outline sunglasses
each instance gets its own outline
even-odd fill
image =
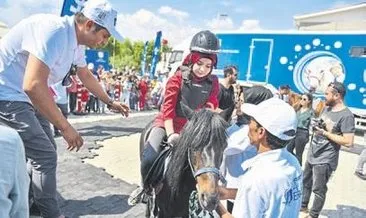
[[[341,94],[341,93],[340,89],[336,86],[334,82],[331,83],[327,86],[330,87],[334,89],[337,93]]]
[[[63,85],[61,86],[70,87],[72,85],[72,81],[71,74],[73,71],[74,65],[71,65],[71,66],[68,72],[63,79],[61,84]]]

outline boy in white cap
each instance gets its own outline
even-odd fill
[[[57,156],[55,144],[51,140],[53,136],[50,130],[48,121],[58,128],[68,145],[69,150],[79,150],[83,144],[83,140],[79,134],[66,119],[58,109],[47,87],[60,81],[67,87],[71,82],[68,72],[73,63],[77,68],[77,75],[87,88],[102,101],[109,105],[111,109],[118,111],[127,117],[129,108],[125,105],[110,99],[86,66],[84,46],[97,47],[104,45],[112,34],[118,40],[123,39],[115,29],[117,13],[106,0],[90,0],[85,3],[83,10],[74,16],[59,17],[51,14],[40,14],[29,17],[21,21],[10,30],[0,41],[0,114],[4,115],[0,121],[18,131],[23,141],[28,162],[32,164],[31,172],[34,201],[39,208],[42,216],[48,218],[62,217],[56,198],[56,174]],[[24,123],[21,128],[16,127],[18,122]]]
[[[266,217],[287,217],[289,218],[298,217],[301,205],[302,185],[302,170],[297,160],[293,155],[289,153],[285,147],[295,136],[297,123],[296,114],[293,108],[283,101],[277,98],[272,98],[262,102],[258,105],[248,104],[243,104],[243,112],[251,117],[248,136],[251,144],[257,148],[258,155],[244,163],[244,174],[241,178],[241,182],[238,189],[234,189],[220,188],[221,199],[235,199],[235,203],[232,215],[220,204],[217,209],[221,217],[249,218]]]

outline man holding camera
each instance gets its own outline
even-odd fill
[[[326,106],[320,116],[320,119],[313,123],[313,136],[310,142],[310,147],[308,153],[308,158],[305,164],[305,167],[303,181],[303,187],[302,212],[308,212],[307,208],[312,190],[315,193],[313,205],[309,212],[308,218],[314,217],[318,217],[324,205],[327,191],[327,183],[332,173],[337,168],[339,156],[339,151],[341,146],[351,147],[353,144],[355,128],[354,116],[350,110],[344,105],[344,97],[346,93],[346,90],[343,84],[338,82],[334,82],[329,84],[325,92]]]

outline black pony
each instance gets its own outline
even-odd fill
[[[154,204],[148,204],[147,216],[150,216],[151,207],[154,207],[155,216],[167,218],[174,217],[188,217],[189,197],[192,191],[197,189],[199,203],[201,207],[209,211],[214,210],[219,202],[218,189],[218,181],[223,178],[218,169],[221,163],[223,152],[227,145],[227,138],[226,129],[228,125],[227,121],[231,115],[234,107],[228,109],[220,113],[216,113],[206,109],[195,112],[183,104],[182,108],[189,120],[181,132],[178,140],[172,148],[170,161],[167,168],[165,177],[162,183],[162,189],[157,193]],[[140,139],[140,149],[144,143],[152,127],[147,126]]]

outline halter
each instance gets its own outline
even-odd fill
[[[205,167],[198,169],[195,173],[194,168],[191,162],[191,153],[189,148],[188,150],[188,160],[190,168],[192,172],[194,178],[195,178],[202,174],[207,173],[212,173],[216,174],[219,178],[219,179],[226,187],[227,182],[226,180],[218,168],[214,167]]]

